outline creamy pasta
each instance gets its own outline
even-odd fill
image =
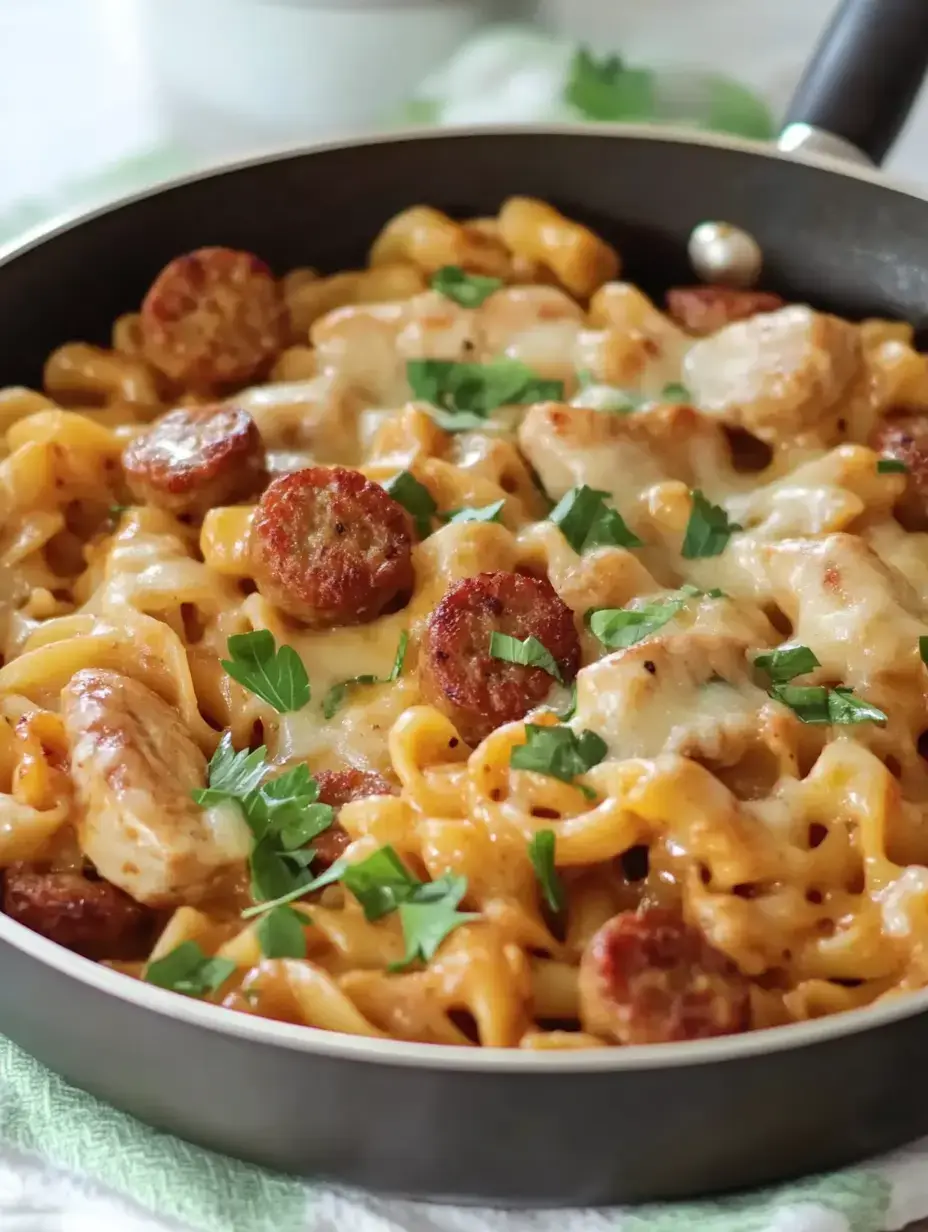
[[[928,976],[928,368],[905,324],[847,321],[766,294],[706,286],[673,288],[664,312],[621,276],[619,253],[542,202],[514,197],[494,217],[458,222],[427,206],[405,210],[374,239],[368,268],[325,277],[306,267],[276,278],[256,256],[216,247],[181,256],[158,275],[141,307],[116,321],[110,347],[68,342],[48,357],[43,390],[0,390],[0,647],[0,855],[7,915],[86,957],[229,1010],[361,1035],[446,1044],[558,1049],[703,1038],[825,1015],[925,986]]]

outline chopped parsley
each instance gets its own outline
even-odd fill
[[[202,997],[217,990],[228,978],[236,968],[235,962],[226,958],[208,957],[196,941],[189,940],[181,943],[162,958],[149,962],[143,977],[145,981],[163,988],[195,997]]]
[[[415,398],[430,403],[433,408],[431,415],[441,427],[450,432],[464,431],[482,427],[491,413],[501,406],[549,400],[564,400],[564,382],[539,378],[527,366],[516,360],[501,358],[485,364],[439,360],[411,360],[407,362],[407,378]]]
[[[531,771],[553,777],[572,784],[576,776],[584,773],[604,759],[608,747],[599,735],[587,729],[578,737],[569,727],[526,724],[526,744],[514,746],[510,755],[510,766],[515,769]],[[576,784],[589,799],[595,799],[595,792],[581,784]]]
[[[528,844],[528,853],[544,899],[553,912],[560,913],[564,908],[566,899],[563,886],[557,873],[555,863],[556,836],[553,830],[544,829],[536,832]]]
[[[908,467],[903,461],[892,458],[880,458],[877,463],[877,472],[881,474],[894,473],[908,474]]]
[[[754,665],[768,674],[773,684],[785,684],[800,675],[808,673],[821,665],[814,653],[808,646],[797,646],[778,649],[755,656]]]
[[[255,928],[255,933],[263,955],[268,958],[305,958],[307,950],[304,927],[307,920],[287,904],[276,907],[262,915]]]
[[[724,551],[732,534],[743,529],[739,524],[731,522],[725,510],[721,507],[713,504],[706,499],[702,492],[697,489],[692,492],[692,506],[681,550],[682,556],[686,559],[698,559],[718,556]]]
[[[501,521],[501,516],[505,503],[505,497],[484,507],[465,507],[440,515],[445,522],[452,523],[480,522],[484,523],[497,522]]]
[[[222,661],[222,666],[229,676],[282,714],[300,710],[309,702],[311,694],[310,684],[306,670],[296,651],[288,644],[276,649],[274,635],[267,629],[229,637],[227,645],[230,659]]]
[[[672,592],[665,598],[651,602],[638,609],[591,609],[586,616],[588,626],[600,642],[610,650],[625,649],[636,644],[656,632],[670,621],[685,605],[690,598],[705,598],[718,599],[727,597],[721,589],[715,588],[705,591],[687,583],[676,592]]]
[[[854,725],[868,722],[885,723],[888,717],[877,708],[861,698],[855,697],[851,688],[841,687],[830,689],[823,686],[795,686],[784,684],[771,687],[770,696],[788,706],[802,722],[809,724],[827,724]]]
[[[479,308],[487,298],[504,285],[501,279],[485,276],[469,274],[455,264],[441,267],[433,276],[430,285],[434,289],[461,306],[467,308]]]
[[[323,701],[323,714],[326,719],[331,719],[343,703],[350,689],[358,685],[369,685],[381,683],[391,683],[397,680],[402,673],[409,638],[408,631],[403,631],[400,636],[392,668],[388,676],[382,678],[371,674],[363,674],[336,684],[329,689]]]
[[[538,639],[531,635],[523,640],[494,631],[490,637],[489,652],[492,657],[516,664],[542,669],[560,683],[564,682],[557,662],[551,653]]]
[[[423,883],[409,871],[392,846],[386,844],[364,860],[351,864],[343,860],[336,861],[327,871],[288,897],[255,906],[242,913],[243,918],[281,910],[293,898],[339,881],[355,896],[369,921],[375,921],[395,911],[399,912],[405,944],[405,956],[389,968],[394,971],[400,970],[419,959],[426,961],[431,959],[446,936],[458,926],[480,916],[456,911],[467,890],[467,878],[448,875]]]
[[[419,539],[426,539],[431,532],[433,516],[437,513],[437,506],[428,489],[409,472],[404,470],[383,485],[388,494],[412,516]]]
[[[275,899],[283,895],[298,896],[310,878],[306,867],[313,854],[305,850],[306,844],[332,824],[335,811],[329,806],[318,802],[318,786],[305,763],[263,783],[267,771],[266,748],[237,752],[232,749],[231,736],[227,731],[208,765],[208,787],[191,792],[195,802],[205,808],[228,800],[238,806],[253,835],[253,844],[249,859],[252,895],[258,901]]]
[[[673,382],[664,386],[660,396],[660,401],[665,403],[689,405],[692,400],[692,395],[689,389],[681,383]]]
[[[921,659],[924,664],[928,665],[928,636],[919,636],[919,652]]]
[[[627,526],[619,513],[604,502],[609,493],[594,489],[584,484],[569,490],[549,514],[549,519],[557,525],[572,548],[580,554],[601,546],[617,546],[627,548],[635,548],[643,546],[642,542]]]

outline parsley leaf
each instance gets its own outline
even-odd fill
[[[374,921],[392,912],[422,884],[408,870],[391,845],[385,845],[364,860],[354,864],[345,864],[341,878],[342,882],[354,895],[362,906],[366,919]]]
[[[408,511],[413,518],[417,533],[420,539],[428,537],[432,529],[431,520],[437,511],[437,505],[428,489],[409,472],[403,470],[382,486],[390,496]]]
[[[877,472],[882,474],[891,473],[897,473],[908,474],[908,467],[903,461],[892,458],[880,458],[877,463]]]
[[[638,609],[592,609],[585,615],[588,626],[601,643],[609,649],[624,649],[636,644],[657,631],[669,622],[685,605],[690,598],[703,598],[718,599],[727,597],[721,589],[715,588],[706,591],[687,583],[676,592],[672,592],[665,598],[651,602]]]
[[[810,724],[831,724],[854,725],[866,722],[887,722],[887,715],[863,699],[855,697],[852,690],[846,687],[831,689],[821,686],[808,686],[774,685],[770,691],[770,696],[791,708],[802,722]]]
[[[540,640],[531,635],[523,640],[494,631],[490,637],[489,652],[492,657],[516,664],[542,669],[560,683],[564,681],[557,661]]]
[[[399,912],[406,948],[404,956],[399,962],[391,964],[388,970],[396,972],[403,969],[416,960],[430,961],[446,937],[461,924],[480,918],[479,913],[463,913],[455,910],[468,889],[466,877],[447,875],[432,882],[420,885],[410,898],[400,904]]]
[[[572,548],[580,554],[599,546],[642,547],[643,543],[627,526],[619,513],[605,504],[606,492],[594,489],[584,484],[568,491],[549,515],[549,519],[557,525]]]
[[[821,665],[813,651],[805,646],[779,648],[756,656],[754,660],[754,665],[768,674],[774,684],[785,684],[797,676],[810,672]]]
[[[685,559],[696,559],[718,556],[724,551],[732,534],[743,529],[739,524],[731,522],[726,511],[722,508],[709,502],[699,489],[692,491],[692,507],[683,542],[681,553]]]
[[[227,645],[231,660],[222,660],[222,666],[231,677],[280,713],[294,712],[304,707],[310,700],[311,690],[305,667],[294,649],[286,644],[275,650],[275,638],[269,630],[256,630],[250,633],[230,636]]]
[[[197,941],[189,940],[180,944],[163,957],[148,964],[143,977],[144,981],[180,993],[196,997],[201,997],[218,989],[237,967],[234,961],[225,958],[207,957]]]
[[[919,636],[919,652],[922,662],[928,667],[928,636]]]
[[[266,747],[262,746],[253,751],[243,750],[237,753],[232,746],[231,733],[226,730],[208,764],[208,788],[194,790],[191,795],[196,803],[205,808],[225,800],[237,800],[251,792],[258,786],[266,771]]]
[[[263,955],[268,958],[305,958],[307,951],[304,927],[307,922],[306,918],[289,906],[284,905],[276,907],[262,915],[254,931]]]
[[[653,86],[653,74],[650,70],[626,69],[618,56],[607,56],[598,61],[587,48],[581,47],[575,53],[564,90],[564,101],[579,110],[586,119],[604,121],[653,118],[654,113]]]
[[[503,281],[498,278],[469,274],[455,264],[441,267],[433,276],[430,283],[432,288],[458,304],[466,308],[476,308],[481,306],[486,299],[503,285]]]
[[[466,507],[440,515],[446,523],[479,522],[488,523],[501,521],[501,514],[505,504],[505,497],[493,503],[482,507]]]
[[[231,734],[226,732],[209,764],[208,787],[191,792],[194,801],[204,808],[223,801],[232,801],[238,806],[253,835],[254,843],[249,857],[252,896],[259,900],[272,900],[297,890],[309,880],[304,857],[312,854],[297,850],[332,824],[334,813],[332,807],[317,802],[318,786],[305,765],[299,765],[274,779],[262,782],[268,770],[265,748],[235,753],[231,743]]]
[[[673,382],[665,385],[661,392],[659,400],[664,403],[689,405],[692,400],[692,395],[689,389],[681,383]]]
[[[343,703],[350,689],[357,685],[369,685],[395,682],[402,673],[409,637],[408,632],[404,630],[400,636],[392,668],[388,676],[382,678],[371,674],[363,674],[336,684],[329,689],[323,701],[323,714],[326,719],[331,719]]]
[[[526,724],[527,743],[513,747],[510,756],[511,768],[530,771],[553,777],[571,784],[576,776],[584,773],[604,759],[608,747],[599,735],[587,729],[578,737],[569,727]],[[595,792],[581,784],[576,784],[588,798],[595,799]]]
[[[527,366],[516,360],[501,358],[485,364],[439,360],[408,360],[407,365],[407,378],[415,398],[433,404],[432,416],[445,430],[455,432],[479,428],[492,412],[502,406],[548,400],[564,400],[564,382],[537,378]]]
[[[551,910],[557,913],[562,911],[566,902],[563,886],[556,871],[555,860],[556,837],[553,830],[544,829],[536,832],[528,844],[528,853],[544,898]]]
[[[109,508],[108,515],[113,520],[118,520],[122,514],[132,509],[132,505],[118,504],[112,504]]]
[[[253,906],[242,913],[242,919],[285,909],[285,904],[298,896],[339,881],[357,898],[368,921],[375,921],[398,909],[406,947],[404,958],[388,970],[400,970],[417,959],[429,960],[447,935],[460,924],[480,917],[474,914],[457,912],[456,908],[466,892],[467,878],[448,875],[431,882],[421,883],[406,867],[392,846],[386,845],[361,862],[350,864],[343,860],[337,861],[324,873],[298,890],[273,902]]]

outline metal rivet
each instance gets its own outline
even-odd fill
[[[708,221],[700,224],[692,231],[688,245],[688,254],[695,273],[702,281],[739,288],[749,288],[755,285],[760,275],[763,263],[763,255],[759,245],[751,234],[726,222]]]

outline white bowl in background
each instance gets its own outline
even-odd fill
[[[141,0],[145,48],[158,101],[179,144],[211,154],[267,142],[296,141],[328,132],[348,132],[384,122],[428,73],[449,56],[485,15],[483,0]]]

